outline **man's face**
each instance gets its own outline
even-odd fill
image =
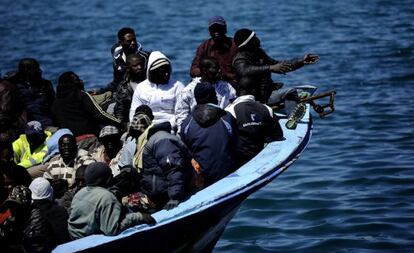
[[[105,152],[111,160],[112,159],[117,155],[117,154],[122,147],[122,143],[120,140],[120,135],[116,134],[112,134],[114,135],[110,135],[103,137],[101,141],[105,148]]]
[[[209,29],[210,35],[214,42],[218,43],[222,43],[224,40],[227,30],[226,26],[221,25],[217,24],[214,24],[209,27]]]
[[[135,53],[137,49],[137,43],[135,34],[131,33],[126,33],[123,38],[120,42],[122,47],[125,54],[128,55],[132,53]]]
[[[64,137],[59,141],[59,151],[63,160],[65,161],[69,161],[73,160],[76,156],[77,151],[77,147],[76,142],[74,138]]]
[[[34,62],[35,63],[27,64],[24,69],[24,73],[22,73],[26,78],[26,80],[32,81],[34,82],[40,80],[42,76],[42,71],[40,68],[39,64]]]
[[[203,67],[203,71],[202,75],[203,79],[204,80],[212,84],[216,83],[220,78],[221,72],[220,67],[217,62],[213,62],[212,60],[204,69]]]
[[[151,70],[149,73],[149,79],[152,83],[159,84],[167,84],[169,81],[171,74],[171,67],[168,63],[168,65],[164,65],[154,70]]]
[[[141,77],[145,74],[144,72],[145,68],[144,64],[145,64],[144,58],[133,58],[128,62],[128,66],[127,68],[130,75],[130,76],[135,77]]]

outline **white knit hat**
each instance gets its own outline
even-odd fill
[[[31,194],[32,200],[39,200],[46,199],[53,200],[53,189],[51,185],[48,180],[44,178],[39,177],[34,179],[31,183],[29,187],[32,193]]]

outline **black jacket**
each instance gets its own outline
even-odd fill
[[[45,199],[43,200],[34,200],[32,204],[32,208],[39,209],[43,216],[47,219],[46,221],[50,227],[52,231],[51,238],[50,236],[51,244],[54,246],[68,242],[70,239],[67,226],[67,221],[69,217],[68,213],[64,207],[58,205],[54,202]]]
[[[129,122],[129,113],[132,100],[132,97],[134,92],[130,85],[128,80],[123,80],[119,85],[115,96],[115,100],[114,113],[115,117],[119,119],[123,122]]]
[[[271,77],[270,65],[276,64],[280,62],[268,56],[262,49],[259,49],[255,51],[239,51],[236,55],[233,60],[233,67],[237,75],[239,82],[243,78],[250,78],[255,87],[253,87],[253,95],[255,95],[256,99],[265,104],[270,95],[273,90],[273,81]],[[292,71],[299,68],[303,66],[303,62],[298,59],[293,59],[288,61],[284,61],[291,63],[293,67]]]
[[[92,134],[99,135],[100,128],[100,124],[105,125],[112,125],[117,127],[121,127],[121,121],[113,116],[105,112],[88,93],[81,91],[73,85],[73,86],[57,87],[57,95],[53,105],[52,112],[56,123],[59,128],[67,128],[71,130],[75,136],[78,136],[86,134]]]
[[[180,134],[182,140],[188,147],[194,159],[199,163],[204,174],[205,184],[208,185],[213,183],[229,174],[231,172],[237,169],[235,161],[235,157],[238,137],[237,130],[237,126],[234,118],[228,113],[222,109],[216,106],[208,104],[198,105],[194,108],[193,113],[182,123]]]
[[[167,123],[162,123],[153,127],[149,133],[147,144],[144,146],[143,157],[143,163],[142,178],[140,183],[141,187],[141,191],[148,195],[152,201],[156,203],[161,209],[168,200],[181,200],[187,196],[189,192],[187,188],[191,175],[192,171],[189,152],[178,136],[170,134],[171,126]]]

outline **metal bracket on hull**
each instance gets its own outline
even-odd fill
[[[305,103],[309,103],[318,114],[319,114],[320,118],[324,118],[325,116],[334,112],[335,111],[334,102],[334,98],[336,94],[336,90],[334,90],[322,93],[309,97],[300,100],[300,102]],[[329,103],[324,105],[316,104],[314,101],[318,99],[324,98],[325,97],[329,97]]]

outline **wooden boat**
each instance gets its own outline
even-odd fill
[[[279,120],[284,132],[284,140],[270,143],[254,158],[235,172],[212,185],[198,192],[177,207],[169,211],[163,210],[152,215],[158,223],[153,226],[141,225],[128,229],[116,236],[93,235],[58,246],[53,252],[59,253],[74,252],[187,252],[208,252],[212,250],[229,222],[235,214],[244,200],[251,194],[255,192],[273,180],[295,162],[304,150],[311,138],[312,120],[310,113],[310,105],[306,104],[306,114],[294,130],[286,129],[285,124],[287,118]]]

